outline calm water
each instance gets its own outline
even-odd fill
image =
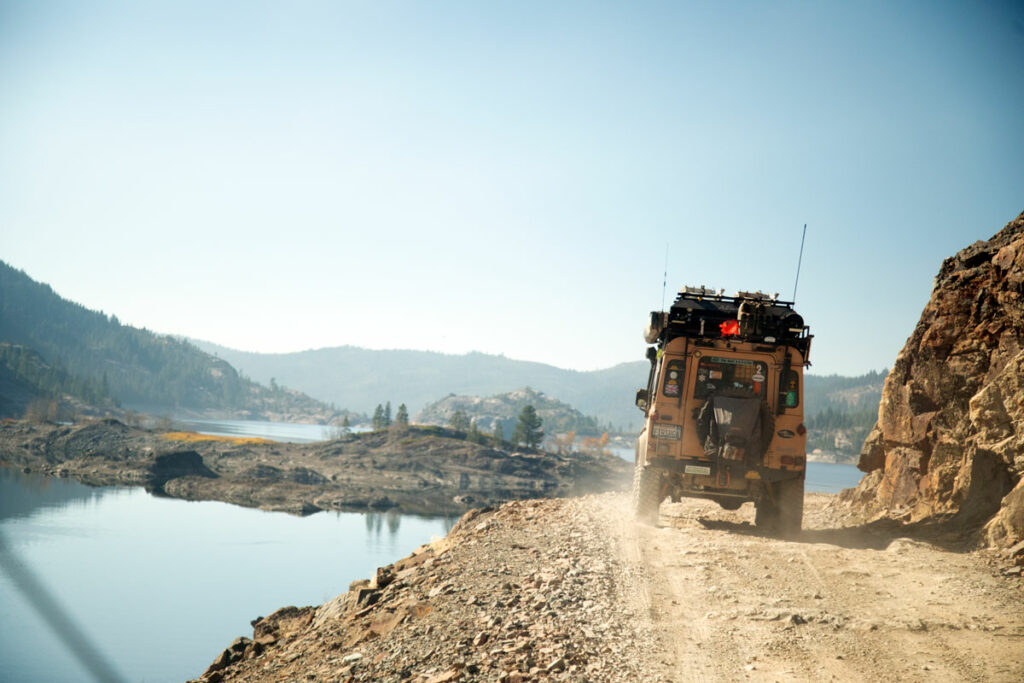
[[[328,440],[337,437],[341,428],[317,424],[303,424],[262,421],[228,420],[174,419],[175,426],[200,433],[221,436],[253,436],[282,442],[305,443]],[[351,431],[366,431],[365,427],[351,428]]]
[[[843,489],[855,487],[865,474],[858,470],[855,465],[809,462],[807,468],[805,490],[809,492],[830,493],[837,493]]]
[[[82,681],[90,678],[27,601],[23,588],[12,581],[11,557],[26,567],[58,604],[60,609],[124,678],[131,681],[181,681],[199,675],[225,645],[239,635],[251,635],[250,620],[283,606],[319,604],[346,590],[351,581],[371,576],[374,569],[404,556],[419,545],[444,534],[455,520],[391,514],[321,513],[304,518],[210,502],[189,502],[152,496],[137,488],[90,488],[73,481],[23,474],[8,467],[0,467],[0,557],[0,650],[0,681]]]

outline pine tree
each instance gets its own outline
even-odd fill
[[[395,419],[395,425],[402,427],[407,427],[409,423],[409,417],[406,405],[403,402],[398,408]]]
[[[392,422],[392,412],[391,405],[390,401],[387,401],[384,411],[383,420],[383,426],[387,427],[391,426]]]
[[[374,430],[378,430],[384,428],[384,409],[381,404],[377,404],[372,420],[372,426]]]
[[[472,443],[476,443],[478,444],[483,443],[483,435],[478,428],[475,420],[471,422],[467,435],[466,440]]]
[[[535,448],[540,445],[543,438],[542,421],[535,409],[532,405],[526,405],[522,410],[514,434],[514,441],[516,444],[523,443],[530,448]]]
[[[461,410],[456,410],[452,415],[449,421],[450,426],[455,430],[465,432],[469,430],[471,422],[467,414]]]

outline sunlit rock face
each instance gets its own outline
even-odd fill
[[[876,425],[864,444],[858,467],[869,474],[846,498],[853,503],[911,521],[945,518],[965,528],[979,528],[983,542],[997,546],[1009,546],[1024,538],[1024,294],[1024,212],[987,242],[978,241],[942,263],[930,300],[885,382]]]

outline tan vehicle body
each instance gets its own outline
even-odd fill
[[[756,503],[758,525],[785,532],[797,532],[800,526],[806,462],[806,430],[803,423],[803,375],[810,339],[805,327],[797,344],[762,334],[755,338],[689,334],[663,335],[656,352],[650,348],[652,364],[647,389],[638,392],[637,404],[646,411],[645,425],[637,440],[634,502],[638,518],[656,522],[658,505],[664,498],[699,497],[715,500],[731,510],[749,501]],[[757,411],[756,423],[757,444],[742,438],[731,439],[738,445],[725,445],[725,436],[710,444],[708,424],[715,419],[717,404],[704,408],[712,396],[741,397],[733,403],[744,403],[748,412]]]

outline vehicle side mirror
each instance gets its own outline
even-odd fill
[[[646,412],[648,407],[649,395],[647,389],[639,389],[636,394],[636,398],[635,400],[637,407]]]
[[[652,364],[656,361],[658,352],[657,348],[652,346],[647,348],[646,351],[645,356]]]

